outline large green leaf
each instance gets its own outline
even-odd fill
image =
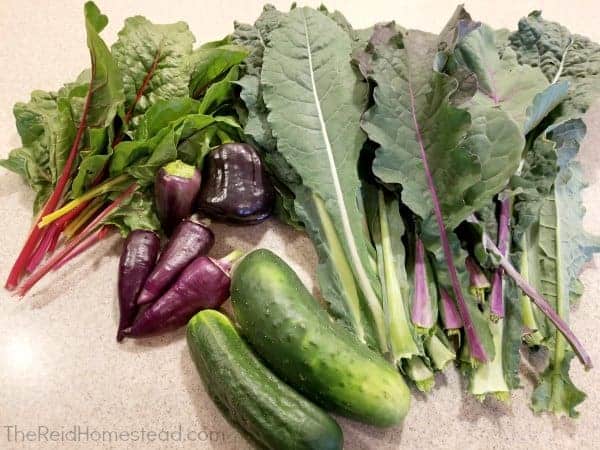
[[[430,172],[437,190],[444,194],[439,197],[446,227],[451,230],[477,209],[489,202],[492,197],[504,187],[510,175],[518,166],[520,151],[524,142],[516,125],[507,114],[490,106],[480,108],[472,115],[466,110],[452,106],[449,98],[459,86],[455,79],[432,69],[431,63],[436,53],[438,37],[423,32],[411,31],[404,35],[399,34],[387,44],[374,46],[372,78],[377,84],[374,93],[375,105],[364,114],[363,127],[372,139],[380,144],[373,167],[374,173],[384,182],[402,186],[402,201],[424,220],[424,229],[431,236],[437,235],[432,198],[422,157],[422,150],[427,157]]]
[[[13,111],[15,116],[17,129],[21,137],[22,145],[31,148],[37,162],[38,170],[47,170],[51,182],[55,183],[63,168],[69,153],[76,130],[67,98],[57,96],[57,94],[40,91],[33,91],[29,104],[17,103]]]
[[[140,15],[126,19],[123,29],[119,32],[118,39],[112,47],[112,54],[122,74],[126,100],[125,107],[126,111],[125,122],[130,129],[135,129],[139,123],[140,117],[150,106],[161,100],[187,96],[189,92],[189,83],[192,70],[190,58],[193,44],[195,40],[186,23],[180,22],[169,24],[155,24]]]
[[[37,194],[34,206],[34,213],[45,202],[62,171],[68,156],[76,131],[76,124],[73,118],[69,94],[73,91],[74,83],[71,88],[67,87],[62,89],[59,94],[51,92],[33,91],[29,103],[16,103],[13,110],[16,121],[16,126],[22,141],[22,148],[13,149],[6,160],[0,160],[0,165],[22,176]]]
[[[116,176],[125,172],[129,173],[143,185],[152,183],[158,168],[169,162],[173,161],[179,157],[178,145],[200,131],[212,126],[226,126],[234,129],[240,126],[235,119],[227,116],[214,116],[194,113],[189,115],[188,111],[198,105],[197,101],[185,101],[181,99],[174,99],[170,101],[161,101],[148,110],[145,117],[141,122],[140,130],[146,138],[120,142],[115,148],[110,164],[110,176]],[[185,160],[199,164],[197,156],[190,153],[190,148],[186,148]],[[193,149],[198,152],[203,151],[199,148]]]
[[[245,59],[249,52],[245,47],[228,43],[223,45],[211,47],[207,47],[203,46],[195,50],[190,56],[190,63],[192,70],[190,82],[190,95],[197,97],[203,94],[204,92],[211,83],[227,72],[234,66],[239,64]]]
[[[582,134],[577,128],[568,123],[556,127],[548,133],[550,139],[555,141],[559,150],[559,172],[552,192],[543,200],[540,214],[537,244],[539,251],[539,286],[541,294],[547,299],[563,320],[568,320],[570,304],[582,294],[581,284],[578,278],[586,262],[592,257],[593,253],[600,251],[600,239],[590,235],[583,229],[582,221],[585,211],[580,193],[585,186],[580,164],[573,160]],[[544,410],[567,414],[573,417],[577,415],[575,408],[586,396],[575,387],[569,378],[568,371],[569,363],[573,355],[562,335],[556,331],[547,343],[550,349],[550,363],[533,395],[533,406],[536,411]]]
[[[269,110],[268,120],[277,139],[278,151],[302,179],[303,184],[311,193],[310,198],[318,202],[319,217],[326,215],[331,222],[348,264],[376,325],[381,345],[383,326],[378,281],[369,254],[369,242],[363,217],[357,164],[361,148],[366,138],[359,125],[360,117],[367,100],[367,84],[360,82],[350,62],[351,39],[336,23],[318,11],[307,8],[298,8],[292,10],[281,22],[281,26],[270,33],[270,45],[265,48],[261,79],[265,103]],[[361,305],[348,305],[345,309],[358,336],[365,340],[363,318],[355,316]],[[329,275],[329,284],[339,285],[339,272]],[[338,295],[344,303],[351,299]]]
[[[103,223],[116,226],[120,233],[125,237],[132,231],[138,229],[154,230],[157,231],[161,229],[160,223],[156,214],[153,198],[151,192],[140,192],[138,191],[106,219]]]
[[[465,105],[471,108],[481,108],[498,107],[509,113],[521,128],[523,134],[527,134],[534,128],[555,108],[567,97],[568,83],[562,82],[549,85],[548,81],[540,69],[518,63],[514,52],[510,48],[504,51],[501,59],[498,53],[495,31],[483,24],[464,36],[457,44],[451,61],[448,65],[450,70],[462,68],[475,75],[477,82],[477,92]]]
[[[454,56],[458,65],[464,67],[477,77],[477,93],[464,105],[472,109],[498,107],[509,113],[519,126],[525,135],[530,131],[552,110],[567,96],[567,83],[563,82],[545,91],[549,84],[543,73],[537,68],[519,64],[513,51],[508,48],[504,53],[501,60],[498,53],[494,32],[489,26],[482,24],[474,30],[465,35],[456,45]],[[507,169],[517,169],[509,164]],[[515,157],[512,162],[519,161]]]
[[[540,249],[538,245],[540,230],[539,222],[542,205],[550,195],[559,170],[559,162],[563,165],[565,160],[570,160],[577,152],[586,131],[583,121],[574,119],[562,123],[558,126],[545,131],[528,145],[520,172],[511,177],[510,188],[515,197],[514,202],[512,231],[514,251],[522,276],[539,291],[541,290],[540,259]],[[523,297],[523,307],[526,330],[525,340],[534,345],[539,345],[541,339],[549,337],[552,328],[538,309],[531,306],[529,298]]]
[[[237,65],[229,69],[228,71],[222,79],[213,83],[207,90],[201,101],[198,112],[202,114],[213,114],[224,104],[231,101],[234,96],[234,82],[239,78],[239,69]]]
[[[197,113],[200,105],[199,101],[186,97],[164,100],[160,100],[151,106],[141,118],[135,136],[135,140],[142,140],[147,139],[155,135],[162,129],[166,127],[175,121],[187,115]]]
[[[92,2],[87,2],[84,7],[86,20],[87,43],[89,48],[91,59],[91,82],[89,88],[91,98],[85,119],[87,128],[105,128],[111,125],[115,116],[125,100],[124,90],[120,72],[108,48],[99,34],[108,23],[107,17],[101,14],[97,6]]]
[[[549,81],[567,80],[570,85],[570,97],[561,107],[560,115],[564,118],[577,117],[586,111],[594,100],[600,95],[600,45],[583,36],[573,34],[565,27],[555,22],[548,21],[542,18],[540,11],[535,11],[519,21],[518,30],[509,36],[510,46],[516,51],[519,62],[540,68]]]
[[[493,345],[484,319],[471,300],[461,293],[461,282],[464,278],[464,267],[455,267],[449,242],[454,238],[445,236],[476,210],[490,203],[495,195],[504,187],[511,173],[516,169],[524,141],[518,126],[507,113],[492,106],[482,106],[471,112],[454,106],[450,98],[457,90],[459,82],[454,78],[434,70],[433,62],[440,44],[440,37],[418,31],[409,31],[374,42],[366,49],[372,54],[371,60],[362,62],[363,71],[370,69],[370,77],[376,84],[373,95],[375,104],[364,115],[363,126],[371,139],[380,144],[373,166],[374,174],[385,183],[402,187],[401,197],[404,204],[423,220],[421,232],[428,248],[436,253],[442,246],[445,255],[438,255],[438,269],[454,292],[462,316],[471,334],[468,339],[475,359],[492,358]],[[447,25],[443,40],[454,34],[450,32],[453,27]]]
[[[276,142],[267,119],[268,111],[264,103],[260,81],[260,76],[265,45],[270,41],[270,33],[279,26],[284,14],[270,5],[265,5],[262,14],[256,21],[254,25],[235,23],[235,31],[232,37],[233,42],[250,50],[250,54],[241,65],[243,76],[236,82],[241,88],[240,97],[245,107],[246,117],[240,119],[244,127],[245,140],[255,144],[262,153],[263,159],[274,180],[277,194],[274,212],[279,219],[297,228],[301,229],[302,225],[294,207],[294,195],[290,187],[298,183],[298,176],[281,155],[276,152]]]
[[[545,133],[536,138],[526,149],[525,154],[520,171],[512,176],[509,183],[509,187],[515,196],[513,207],[514,220],[512,226],[513,241],[518,245],[530,226],[538,220],[542,201],[550,192],[558,171],[555,143],[546,137]]]
[[[262,87],[260,83],[260,75],[262,68],[265,45],[271,41],[270,33],[278,27],[285,15],[270,5],[266,5],[261,15],[256,21],[254,25],[236,23],[232,41],[249,49],[250,53],[242,65],[244,74],[237,83],[241,88],[240,96],[248,111],[247,121],[244,125],[244,132],[248,136],[264,150],[270,152],[275,150],[276,144],[271,128],[267,120],[268,112],[263,100]]]

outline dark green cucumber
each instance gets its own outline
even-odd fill
[[[187,325],[187,341],[194,362],[210,396],[228,419],[241,428],[262,448],[277,450],[286,449],[299,449],[330,450],[341,449],[343,445],[343,434],[337,422],[321,409],[307,400],[279,379],[259,361],[239,335],[228,318],[219,312],[212,310],[204,310],[193,317]]]
[[[270,251],[262,249],[248,254],[234,271],[231,288],[231,296],[235,317],[243,334],[257,353],[279,377],[317,403],[329,410],[375,426],[391,426],[399,423],[407,413],[410,402],[410,393],[403,379],[394,367],[340,326],[332,322],[328,315],[302,283],[294,271],[282,260]]]

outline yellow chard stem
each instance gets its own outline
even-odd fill
[[[67,239],[71,239],[87,222],[101,207],[104,203],[104,199],[96,198],[68,225],[64,230],[64,234]]]
[[[110,192],[114,187],[130,178],[128,174],[123,174],[107,181],[91,189],[79,197],[66,204],[62,207],[47,215],[42,217],[38,225],[40,229],[50,224],[68,213],[84,203],[106,193]]]

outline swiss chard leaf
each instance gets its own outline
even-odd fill
[[[189,60],[195,38],[184,21],[171,24],[154,24],[140,15],[126,19],[123,29],[119,32],[117,41],[112,47],[112,53],[122,75],[126,98],[124,123],[130,130],[134,130],[144,112],[157,101],[188,96],[190,76],[192,67]]]
[[[105,128],[111,125],[113,120],[125,101],[124,89],[120,71],[110,51],[99,34],[108,23],[107,17],[101,13],[93,2],[86,2],[85,7],[87,39],[92,61],[91,81],[89,87],[89,95],[90,101],[86,116],[82,119],[88,128]]]
[[[173,122],[191,114],[197,113],[200,105],[199,101],[186,97],[165,100],[160,100],[150,107],[141,118],[135,136],[135,140],[145,140],[157,134],[162,129],[168,126]]]
[[[117,176],[127,171],[143,185],[149,184],[153,182],[155,174],[159,167],[178,158],[178,146],[181,142],[190,138],[195,134],[210,127],[220,127],[225,126],[234,130],[240,127],[234,118],[227,116],[214,116],[194,113],[188,114],[190,108],[194,108],[199,103],[193,100],[176,99],[169,101],[161,101],[148,110],[140,125],[139,132],[147,138],[121,142],[115,147],[110,166],[110,176]],[[198,156],[202,153],[202,148],[187,146],[185,150],[185,159],[191,163],[199,164]],[[219,144],[211,140],[210,144],[215,145]],[[194,155],[190,151],[201,152]],[[213,134],[218,137],[218,132]]]
[[[157,231],[161,229],[160,223],[156,214],[152,194],[147,192],[136,192],[127,202],[122,205],[106,219],[102,223],[116,226],[122,236],[126,237],[131,231],[138,229],[143,229]]]
[[[207,47],[203,46],[195,50],[190,56],[190,64],[192,68],[190,83],[190,96],[194,97],[198,97],[204,93],[210,84],[226,73],[233,67],[241,63],[249,53],[247,49],[241,46],[227,43],[227,44],[211,47]]]
[[[202,114],[213,114],[218,110],[219,106],[233,99],[234,93],[234,82],[239,78],[239,69],[237,65],[230,68],[224,77],[220,80],[212,84],[207,90],[201,101],[198,112]]]
[[[81,86],[87,87],[89,83],[80,84],[73,83],[61,89],[58,93],[39,91],[33,91],[29,103],[16,103],[13,110],[15,116],[17,129],[21,138],[23,147],[10,152],[8,159],[0,161],[0,165],[22,176],[25,180],[37,193],[34,209],[35,213],[49,196],[65,165],[76,131],[76,124],[72,115],[71,94]]]

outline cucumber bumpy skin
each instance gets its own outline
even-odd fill
[[[307,400],[280,380],[259,361],[239,335],[228,318],[215,310],[204,310],[193,317],[187,325],[187,341],[194,362],[210,396],[228,419],[243,430],[260,448],[277,450],[286,449],[309,450],[335,450],[342,449],[343,443],[342,431],[336,421],[318,407]]]
[[[290,385],[326,409],[357,420],[380,427],[392,426],[400,423],[408,411],[410,402],[410,392],[402,377],[392,365],[357,339],[348,331],[332,321],[326,312],[306,288],[292,269],[280,258],[268,250],[260,249],[247,255],[239,264],[232,277],[231,296],[235,318],[242,333],[256,352],[277,375]]]

